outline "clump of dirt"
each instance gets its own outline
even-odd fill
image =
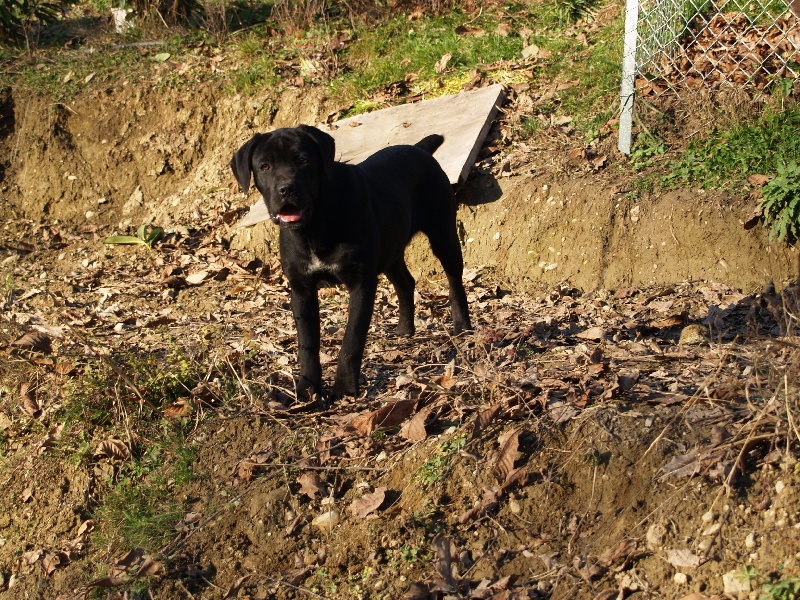
[[[443,282],[424,240],[413,242],[408,259],[420,280],[415,338],[393,338],[397,305],[392,291],[382,284],[365,358],[365,391],[360,398],[302,404],[294,396],[296,338],[270,225],[241,231],[234,226],[249,200],[232,190],[227,164],[234,150],[256,130],[318,120],[330,111],[324,96],[299,89],[268,110],[259,98],[229,98],[211,86],[187,92],[156,92],[123,85],[60,107],[9,89],[0,98],[4,228],[0,232],[0,273],[5,281],[0,338],[5,356],[0,372],[0,481],[7,492],[0,500],[0,592],[12,598],[128,593],[129,597],[387,597],[555,598],[680,597],[694,591],[711,594],[763,583],[800,574],[794,539],[800,520],[800,474],[797,468],[797,311],[792,287],[762,290],[771,277],[780,285],[796,276],[796,251],[769,247],[762,231],[741,228],[750,206],[724,194],[687,191],[636,196],[630,181],[571,168],[562,147],[536,150],[494,174],[475,174],[460,191],[459,219],[475,333],[452,339]],[[322,289],[324,378],[330,383],[346,316],[346,293]],[[154,247],[105,245],[104,238],[145,224],[166,227]],[[121,498],[162,525],[146,535],[122,526],[125,511],[109,508]],[[135,493],[154,490],[145,503]]]

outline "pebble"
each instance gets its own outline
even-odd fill
[[[649,528],[646,534],[646,545],[649,550],[658,550],[663,543],[667,535],[667,528],[661,523],[653,523]]]
[[[745,541],[745,545],[748,550],[752,550],[756,545],[755,536],[754,532],[751,532],[746,536]]]
[[[688,582],[688,576],[684,573],[678,572],[674,575],[673,579],[676,585],[686,585]]]
[[[735,570],[726,573],[722,576],[724,589],[724,594],[739,598],[739,593],[749,593],[751,591],[750,582],[748,579],[741,576],[741,571]]]
[[[779,494],[784,490],[786,486],[783,482],[779,480],[779,481],[776,482],[775,487],[776,493]]]
[[[716,517],[716,514],[712,511],[714,510],[710,510],[708,511],[701,516],[703,523],[710,523],[714,521]]]
[[[521,506],[517,500],[511,500],[509,503],[509,508],[512,513],[516,515],[520,514],[521,510]]]
[[[339,523],[339,514],[335,509],[331,509],[313,518],[312,525],[325,532],[329,532]]]
[[[715,523],[703,531],[702,535],[705,536],[712,536],[716,534],[721,528],[721,523]]]

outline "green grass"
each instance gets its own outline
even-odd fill
[[[191,467],[195,458],[194,450],[176,435],[166,435],[161,441],[150,446],[141,457],[121,466],[117,480],[109,483],[110,489],[93,516],[97,524],[94,542],[100,547],[111,545],[126,550],[139,547],[151,552],[162,546],[175,534],[174,525],[180,521],[185,510],[176,490],[196,477]]]
[[[671,172],[664,178],[666,184],[694,184],[703,188],[720,189],[740,193],[747,190],[747,177],[756,174],[771,175],[776,173],[778,164],[786,165],[800,155],[800,109],[796,103],[787,103],[783,110],[766,110],[755,122],[734,127],[727,130],[712,130],[705,139],[691,141],[688,147],[679,158],[667,165]]]
[[[504,37],[495,33],[499,21],[488,14],[473,20],[457,10],[445,16],[438,16],[411,22],[403,15],[395,16],[371,29],[365,27],[357,31],[357,38],[342,54],[342,59],[347,65],[347,72],[333,85],[349,89],[357,97],[367,96],[394,82],[402,81],[410,74],[416,74],[415,84],[438,79],[434,66],[445,53],[453,54],[447,66],[449,74],[465,72],[478,64],[517,58],[522,49],[522,38],[514,34]],[[466,22],[483,30],[483,36],[458,35],[455,29]]]

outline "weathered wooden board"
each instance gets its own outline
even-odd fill
[[[473,164],[503,99],[502,85],[494,85],[485,88],[393,107],[360,115],[319,127],[336,139],[336,160],[356,165],[375,152],[389,145],[414,144],[426,136],[435,133],[445,136],[445,142],[434,155],[453,184],[465,178]],[[238,227],[247,227],[266,220],[270,217],[264,204],[260,199],[251,208],[249,213],[238,223]]]

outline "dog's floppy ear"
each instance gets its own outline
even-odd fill
[[[236,179],[244,193],[247,194],[249,190],[251,177],[251,161],[253,152],[256,146],[262,141],[270,135],[268,134],[256,134],[238,150],[231,160],[230,165]]]
[[[301,124],[298,128],[312,138],[318,146],[323,162],[323,167],[326,173],[330,173],[335,159],[335,141],[333,137],[317,128]]]

